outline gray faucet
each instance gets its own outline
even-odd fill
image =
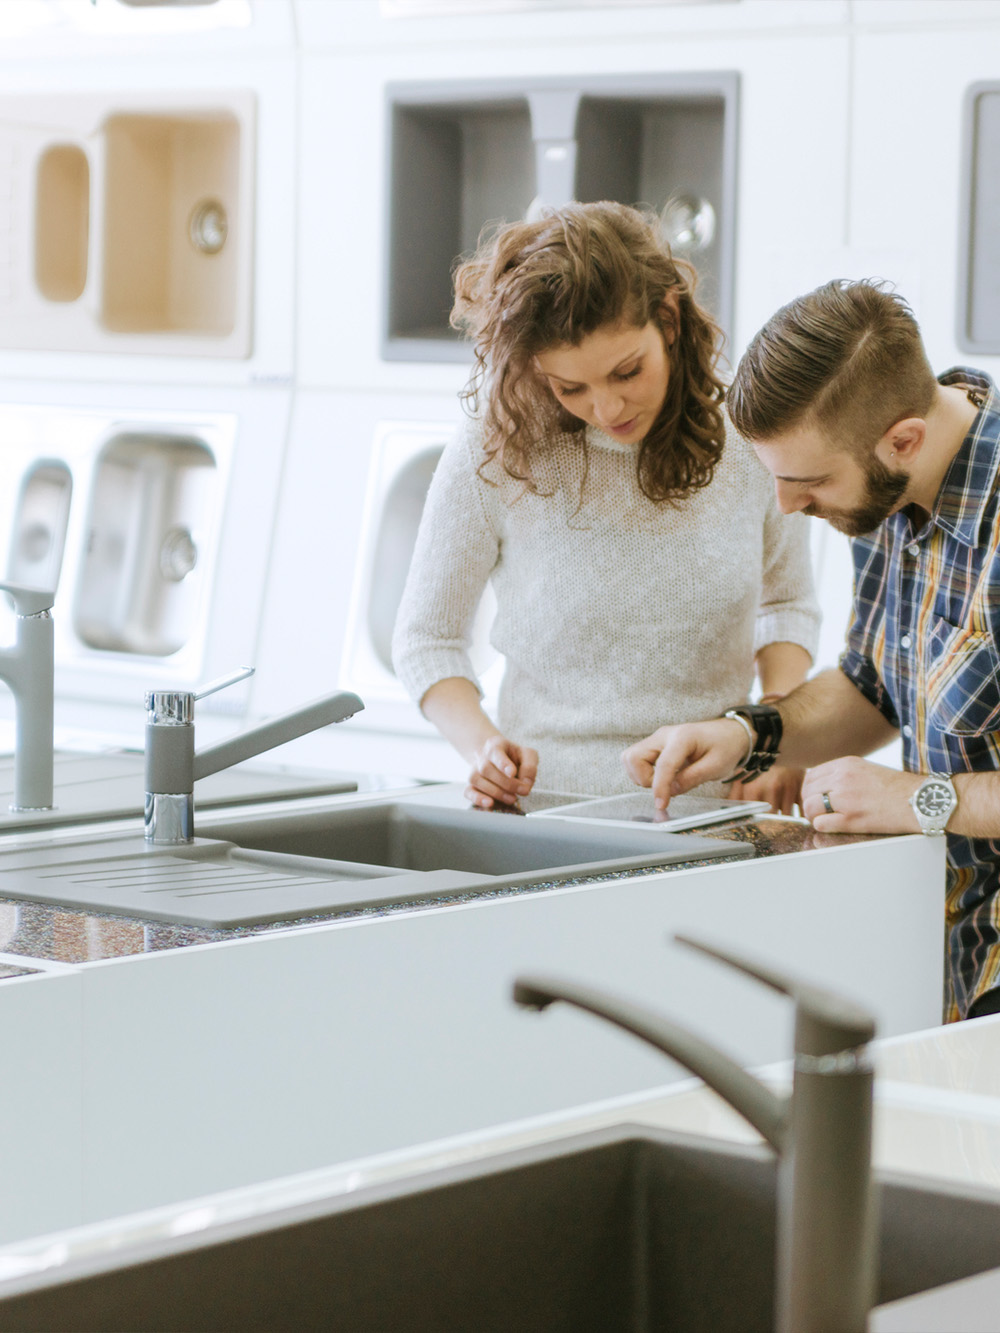
[[[254,668],[245,667],[194,692],[158,689],[146,693],[144,834],[146,841],[158,845],[190,844],[194,838],[193,782],[328,725],[344,720],[365,708],[362,700],[353,693],[341,692],[320,698],[240,734],[196,753],[194,747],[194,701],[252,675]]]
[[[731,1059],[688,1030],[647,1011],[592,989],[558,981],[523,977],[514,982],[513,997],[520,1005],[540,1010],[560,1000],[600,1016],[648,1042],[704,1080],[761,1134],[778,1156],[776,1288],[776,1327],[780,1333],[863,1333],[876,1292],[876,1209],[871,1177],[873,1071],[865,1048],[875,1031],[874,1019],[860,1007],[830,992],[682,935],[675,939],[737,969],[796,1000],[793,1089],[790,1098],[773,1093]]]
[[[16,637],[14,646],[0,650],[0,677],[9,687],[14,695],[16,711],[14,774],[14,798],[10,806],[11,812],[53,809],[54,660],[52,608],[56,593],[0,581],[0,590],[7,592],[13,601],[16,615]]]

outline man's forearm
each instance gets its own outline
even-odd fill
[[[846,755],[866,755],[891,741],[898,733],[883,716],[838,669],[830,669],[814,677],[790,693],[778,706],[782,717],[783,733],[778,760],[786,764],[809,767]]]

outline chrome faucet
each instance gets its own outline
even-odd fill
[[[14,772],[14,798],[10,806],[11,812],[53,809],[54,664],[53,621],[50,613],[56,593],[0,581],[0,590],[8,593],[13,601],[16,617],[16,637],[14,646],[0,650],[0,677],[13,692],[16,709]]]
[[[341,692],[321,698],[196,753],[194,747],[194,701],[254,674],[254,668],[244,667],[196,691],[154,690],[146,693],[144,834],[147,842],[159,845],[190,844],[194,839],[193,782],[323,727],[346,719],[364,708],[362,700],[353,693]]]
[[[876,1274],[876,1209],[871,1177],[873,1071],[865,1049],[876,1028],[868,1012],[832,993],[684,936],[676,940],[722,961],[795,1000],[796,1015],[793,1087],[790,1098],[776,1095],[734,1061],[691,1032],[648,1011],[589,988],[546,979],[520,978],[514,983],[513,998],[523,1006],[540,1010],[560,1000],[604,1018],[651,1044],[701,1078],[757,1129],[778,1155],[776,1287],[776,1329],[781,1333],[864,1333],[874,1298]]]

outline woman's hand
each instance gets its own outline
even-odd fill
[[[767,801],[770,805],[772,813],[793,815],[797,804],[801,806],[801,790],[806,770],[775,765],[768,771],[744,783],[734,782],[729,788],[727,794],[730,799]]]
[[[472,804],[482,809],[492,809],[496,803],[513,807],[520,796],[526,796],[533,787],[537,773],[538,755],[535,750],[520,745],[499,734],[493,734],[474,752],[473,765],[465,795]]]

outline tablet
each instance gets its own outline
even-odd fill
[[[673,797],[666,812],[655,809],[653,794],[648,789],[612,797],[589,800],[559,807],[528,812],[530,818],[583,819],[613,826],[647,825],[651,828],[669,832],[751,817],[770,811],[769,803],[761,801],[746,801],[690,795],[680,795]]]

